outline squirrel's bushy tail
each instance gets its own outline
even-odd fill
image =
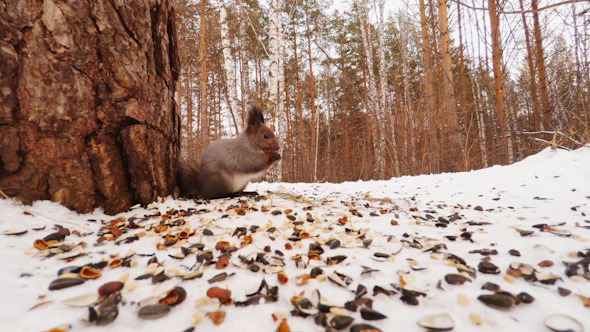
[[[192,163],[185,161],[181,161],[179,167],[177,174],[177,182],[180,192],[181,196],[186,197],[196,197],[198,192],[198,184],[197,180],[198,178],[199,168],[197,163]]]

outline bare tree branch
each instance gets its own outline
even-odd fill
[[[499,14],[524,14],[528,13],[539,12],[556,7],[573,3],[588,2],[588,0],[570,0],[548,5],[543,7],[541,7],[536,10],[525,10],[511,11],[495,10]],[[488,8],[471,6],[462,2],[459,0],[449,0],[463,6],[472,10],[476,10],[489,11],[490,9]]]

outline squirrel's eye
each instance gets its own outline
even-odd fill
[[[269,134],[264,134],[264,138],[267,139],[269,139],[270,135],[269,137]]]

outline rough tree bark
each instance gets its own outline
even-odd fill
[[[180,66],[178,57],[175,12],[168,0],[149,0],[126,2],[121,0],[101,1],[12,0],[0,2],[0,190],[27,203],[41,199],[51,199],[79,212],[88,212],[100,206],[108,213],[122,212],[135,202],[148,203],[160,196],[167,196],[174,191],[179,143],[179,116],[173,99]]]
[[[446,160],[443,164],[443,171],[459,171],[464,170],[464,161],[463,140],[459,126],[457,111],[456,97],[454,90],[454,81],[452,69],[452,62],[450,50],[450,36],[448,24],[446,0],[438,0],[439,10],[440,44],[440,52],[442,59],[442,63],[441,67],[443,76],[443,84],[444,98],[443,96],[446,141],[448,150]]]
[[[206,28],[205,24],[206,20],[206,11],[205,0],[201,0],[199,8],[199,50],[200,72],[200,105],[199,109],[200,131],[200,149],[199,154],[202,154],[209,144],[210,136],[210,128],[207,97],[208,93],[207,87],[208,83],[208,70],[206,54],[207,54],[206,33]]]

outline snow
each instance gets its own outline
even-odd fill
[[[455,331],[548,331],[542,321],[552,314],[563,313],[578,320],[590,332],[589,310],[579,296],[590,297],[590,282],[583,277],[566,277],[564,262],[579,262],[578,252],[585,253],[590,247],[590,145],[573,151],[547,149],[512,165],[500,166],[469,172],[394,178],[387,181],[364,181],[330,184],[254,183],[247,186],[246,191],[256,190],[268,198],[259,200],[249,197],[216,200],[206,203],[166,198],[148,207],[138,207],[116,216],[108,216],[99,211],[89,214],[77,214],[55,203],[41,200],[28,207],[9,199],[0,200],[0,233],[14,229],[28,229],[25,235],[0,235],[0,319],[2,331],[46,331],[58,326],[71,326],[70,331],[183,331],[194,326],[196,331],[275,331],[281,321],[273,321],[272,313],[284,313],[291,331],[324,331],[312,318],[292,317],[292,296],[310,297],[316,288],[328,302],[342,305],[355,298],[354,293],[327,280],[310,279],[306,285],[298,286],[297,276],[310,273],[311,267],[298,268],[292,256],[308,254],[309,244],[337,237],[343,244],[334,250],[323,244],[322,260],[339,255],[348,256],[343,262],[322,268],[325,276],[337,270],[368,288],[366,297],[373,300],[373,309],[389,317],[383,320],[365,321],[358,312],[345,311],[359,323],[368,323],[384,331],[426,331],[415,323],[427,314],[448,313],[455,322]],[[196,262],[194,253],[179,261],[167,255],[181,252],[178,245],[157,251],[156,244],[163,242],[161,235],[150,233],[130,243],[96,245],[99,228],[121,216],[125,219],[191,208],[204,211],[184,218],[189,229],[196,232],[184,246],[199,242],[212,250],[216,261],[221,253],[213,247],[221,239],[237,247],[225,269],[216,269],[215,264],[206,267],[202,278],[183,281],[178,276],[157,284],[135,278],[146,273],[147,262],[154,253],[169,276],[187,272]],[[128,275],[118,316],[110,325],[98,326],[85,322],[89,309],[68,307],[61,301],[80,295],[97,292],[99,285],[121,278],[124,274]],[[230,289],[234,303],[244,297],[245,290],[259,285],[263,277],[270,286],[279,286],[278,302],[244,306],[221,306],[227,313],[224,323],[215,326],[195,304],[213,286]],[[114,256],[124,257],[131,248],[136,251],[134,267],[103,268],[101,277],[73,287],[49,291],[48,287],[60,268],[112,260]],[[51,257],[43,258],[33,246],[34,241],[54,232],[55,223],[83,235],[70,234],[64,241],[73,245],[85,241],[84,255],[70,262]],[[462,285],[449,285],[443,276],[459,271],[444,257],[449,252],[464,259],[467,266],[477,269],[484,256],[469,251],[494,248],[499,254],[487,256],[500,270],[500,274],[485,274],[477,271],[473,280]],[[284,255],[284,272],[290,280],[284,285],[279,284],[276,274],[252,271],[232,264],[238,256],[262,251],[268,244],[272,250],[265,256],[269,260],[279,249]],[[164,317],[152,320],[138,319],[138,302],[152,296],[161,297],[175,285],[186,289],[187,298]],[[536,298],[532,304],[520,303],[507,311],[487,307],[476,298],[480,295],[493,293],[481,288],[488,281],[513,294],[525,292]],[[531,264],[539,278],[552,274],[562,278],[553,285],[506,276],[509,265],[515,262]],[[400,295],[372,295],[375,284],[393,291],[401,282],[408,289],[419,289],[428,295],[418,297],[419,305],[412,306],[400,301]],[[294,225],[284,214],[289,209],[311,237],[298,241],[289,241]],[[259,232],[248,232],[253,242],[242,246],[243,237],[232,236],[234,228],[260,225]],[[139,223],[140,228],[127,230],[127,235],[137,234],[166,220],[156,216]],[[443,245],[437,253],[408,246],[415,241]],[[561,236],[531,226],[545,223],[556,229],[571,232],[572,236]],[[457,212],[461,219],[449,222],[447,227],[436,227],[438,217],[448,218]],[[221,272],[236,273],[223,281],[211,284],[206,281]],[[237,204],[247,204],[246,215],[240,215],[228,207]],[[373,260],[374,252],[392,254],[388,261]],[[363,265],[380,271],[362,275]],[[554,262],[550,267],[537,266],[544,259]],[[558,286],[572,293],[564,297],[558,294]],[[194,314],[203,315],[202,322],[193,325]],[[517,230],[535,231],[531,236],[522,236]],[[481,318],[481,325],[474,325],[469,316]],[[520,251],[521,257],[510,256],[511,248]],[[214,232],[214,236],[201,235],[205,228]],[[305,221],[308,212],[316,221]],[[363,246],[362,238],[373,240]],[[276,226],[275,234],[265,231]],[[472,239],[462,239],[468,231]],[[457,236],[455,242],[444,237]],[[271,214],[276,210],[283,211],[278,215]]]

